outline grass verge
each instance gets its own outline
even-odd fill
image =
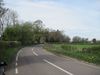
[[[99,64],[100,66],[100,45],[73,45],[69,44],[71,45],[63,44],[46,44],[45,43],[44,48],[49,51],[57,54],[61,54],[67,56],[73,57],[78,59],[86,61],[90,63]]]
[[[20,48],[18,47],[14,48],[6,48],[6,50],[5,50],[1,53],[0,54],[1,58],[0,56],[1,60],[5,61],[9,64],[15,56],[18,51]]]

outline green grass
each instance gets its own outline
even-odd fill
[[[7,49],[2,51],[4,52],[0,53],[1,58],[0,56],[1,60],[7,61],[5,62],[10,63],[16,54],[19,49],[20,48],[5,48]]]
[[[84,48],[87,48],[96,47],[100,46],[100,45],[75,45],[71,44],[73,45],[69,44],[70,45],[64,44],[60,44],[62,47],[62,45],[65,46],[70,46],[76,48],[78,48],[76,49],[80,51]],[[56,45],[58,44],[53,44]]]
[[[0,41],[0,61],[6,61],[8,64],[11,63],[12,60],[15,56],[17,52],[21,47],[21,43],[18,41]]]
[[[60,54],[72,57],[82,60],[86,61],[91,63],[100,64],[100,45],[79,45],[65,44],[47,44],[43,47],[49,51],[54,52],[52,53]],[[83,51],[83,48],[87,49],[85,50],[87,51]]]

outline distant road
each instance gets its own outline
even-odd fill
[[[33,47],[26,47],[22,49],[17,53],[16,57],[15,62],[12,63],[11,68],[10,66],[6,73],[6,75],[100,75],[100,67],[94,66],[95,65],[86,64],[80,61],[75,60],[67,57],[66,58],[58,56],[55,55],[51,53],[46,51],[42,48],[37,46]]]

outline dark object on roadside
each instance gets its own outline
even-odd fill
[[[5,68],[7,65],[8,64],[4,61],[0,61],[0,75],[5,75]]]
[[[0,63],[0,67],[5,66],[7,66],[7,63],[5,61],[1,61]]]

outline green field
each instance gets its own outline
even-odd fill
[[[45,44],[44,48],[47,50],[57,54],[60,54],[72,57],[77,58],[77,59],[86,61],[91,63],[100,64],[100,45],[80,45],[66,44]]]

